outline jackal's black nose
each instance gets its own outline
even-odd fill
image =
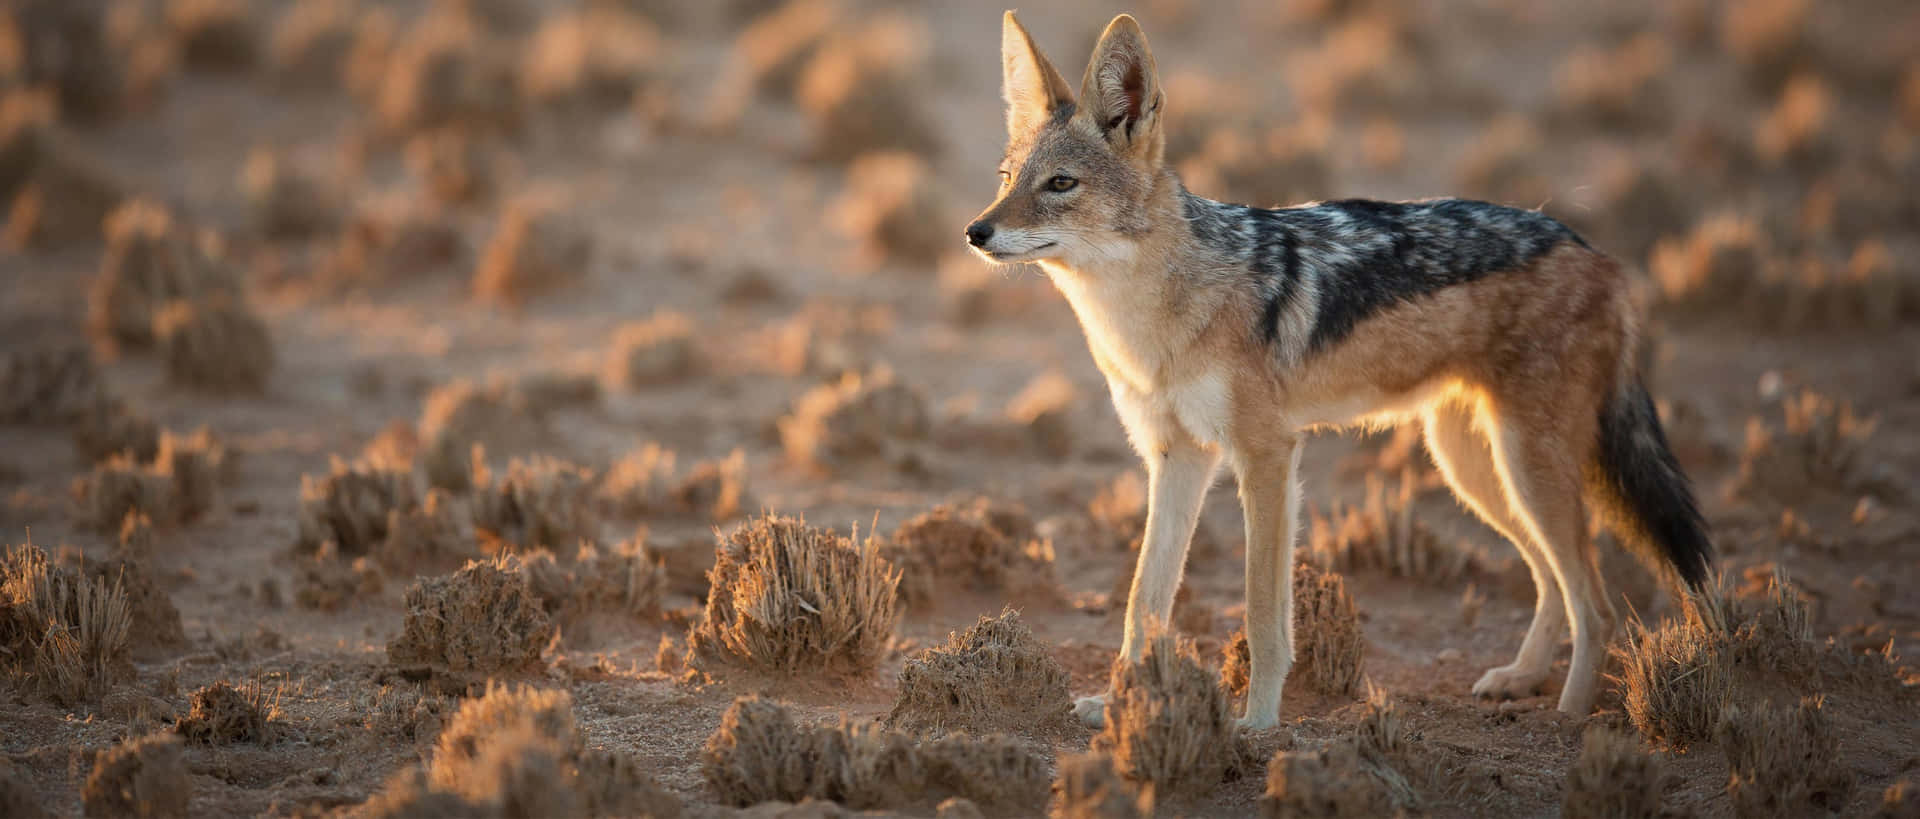
[[[971,245],[977,247],[983,246],[993,236],[994,228],[991,224],[984,221],[976,221],[966,228],[965,233]]]

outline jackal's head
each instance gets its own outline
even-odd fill
[[[1095,48],[1083,80],[1078,103],[1066,83],[1009,10],[1003,22],[1003,95],[1007,103],[1008,143],[999,171],[1001,183],[997,199],[967,227],[965,235],[977,254],[998,263],[1058,259],[1072,267],[1125,257],[1149,227],[1148,207],[1163,166],[1162,92],[1146,39],[1133,18],[1122,14],[1109,24]]]

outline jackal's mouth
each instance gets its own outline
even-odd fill
[[[1018,261],[1026,259],[1036,254],[1057,246],[1057,242],[1049,241],[1042,244],[1026,249],[1015,251],[1001,251],[978,249],[983,255],[994,261]]]

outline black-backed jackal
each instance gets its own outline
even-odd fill
[[[1559,639],[1571,623],[1573,658],[1558,708],[1579,715],[1591,711],[1614,620],[1587,531],[1587,503],[1603,511],[1620,537],[1695,586],[1708,575],[1713,553],[1704,526],[1634,365],[1639,316],[1621,267],[1559,222],[1533,211],[1453,199],[1401,203],[1349,200],[1273,210],[1222,203],[1192,195],[1163,161],[1165,102],[1146,39],[1131,16],[1110,23],[1093,53],[1077,98],[1009,11],[1003,26],[1003,74],[1009,133],[998,198],[965,231],[972,248],[991,262],[1037,262],[1072,304],[1128,434],[1150,473],[1148,528],[1128,602],[1122,656],[1138,657],[1150,624],[1167,622],[1205,491],[1223,457],[1236,474],[1246,525],[1246,628],[1252,657],[1244,727],[1274,726],[1292,656],[1291,589],[1301,436],[1310,430],[1419,419],[1432,457],[1459,499],[1520,549],[1538,591],[1533,619],[1513,663],[1486,671],[1473,692],[1494,697],[1529,695],[1547,678]],[[1090,723],[1100,720],[1100,697],[1088,697],[1075,709]]]

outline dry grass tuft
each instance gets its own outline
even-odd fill
[[[1666,806],[1665,793],[1675,782],[1661,759],[1643,750],[1637,737],[1600,725],[1592,725],[1586,729],[1579,755],[1568,773],[1562,809],[1565,819],[1607,819],[1611,817],[1643,817],[1648,819],[1677,814]]]
[[[238,688],[223,680],[194,692],[190,699],[190,712],[175,725],[175,731],[188,741],[204,745],[222,745],[242,742],[264,744],[274,741],[279,714],[279,692],[268,690],[256,680]]]
[[[843,719],[837,727],[802,728],[785,706],[755,696],[736,698],[702,752],[702,767],[709,784],[723,803],[742,807],[769,801],[831,800],[855,809],[896,808],[932,804],[954,796],[997,810],[1026,808],[1044,801],[1048,785],[1046,760],[1017,742],[1001,735],[979,738],[957,735],[917,742],[914,737]]]
[[[1685,314],[1695,315],[1728,307],[1743,300],[1764,271],[1769,250],[1752,220],[1728,214],[1719,214],[1702,222],[1687,237],[1663,241],[1656,245],[1649,265],[1660,292],[1662,307]]]
[[[778,419],[777,425],[784,449],[793,461],[831,472],[863,462],[903,460],[908,454],[902,451],[907,444],[925,439],[931,431],[931,420],[924,396],[918,390],[896,381],[889,369],[879,368],[865,374],[849,372],[833,382],[820,385],[799,398],[791,414]]]
[[[464,493],[474,487],[474,451],[476,446],[510,437],[515,429],[526,426],[529,421],[524,408],[516,405],[503,385],[480,386],[465,380],[457,380],[436,388],[425,400],[419,425],[422,466],[430,486]]]
[[[944,646],[928,649],[908,660],[900,675],[897,699],[886,721],[888,727],[916,730],[966,731],[976,734],[999,732],[1047,735],[1069,726],[1072,707],[1066,672],[1011,608],[994,618],[983,617],[963,634],[952,633]]]
[[[128,816],[155,819],[191,816],[189,809],[193,788],[192,781],[180,739],[172,734],[153,734],[141,738],[129,739],[97,753],[81,794],[85,816]]]
[[[1886,788],[1873,816],[1877,819],[1913,819],[1920,816],[1920,785],[1911,776],[1894,783]]]
[[[165,12],[166,23],[174,38],[184,63],[191,69],[221,72],[237,72],[252,68],[259,58],[260,35],[252,15],[253,6],[243,0],[169,0]]]
[[[736,517],[747,504],[745,451],[736,449],[724,459],[699,461],[683,473],[677,467],[677,455],[657,444],[649,443],[624,456],[610,467],[599,484],[598,493],[603,505],[612,514],[627,518],[673,517],[725,521]]]
[[[665,44],[658,30],[645,18],[618,5],[604,4],[546,17],[522,53],[518,75],[522,94],[534,105],[573,111],[613,111],[628,107],[658,68],[659,57]]]
[[[759,516],[736,529],[721,542],[710,578],[706,617],[689,632],[688,666],[708,674],[732,665],[780,675],[802,673],[869,674],[891,640],[899,615],[897,601],[898,571],[881,556],[874,538],[858,544],[830,530],[812,527],[797,519]]]
[[[421,579],[408,589],[405,600],[408,609],[401,634],[387,644],[388,659],[403,669],[461,678],[533,671],[540,666],[542,655],[554,635],[554,626],[529,587],[518,559],[508,555],[471,563],[452,575]]]
[[[102,220],[124,195],[119,182],[79,149],[72,136],[59,127],[52,95],[14,90],[0,97],[0,208],[6,209],[4,234],[0,234],[0,244],[13,251],[32,248],[55,249],[95,241],[101,236]],[[63,54],[54,60],[82,65],[90,58]]]
[[[194,521],[211,508],[217,484],[226,470],[226,451],[204,428],[187,437],[163,432],[152,464],[142,466],[125,452],[97,464],[89,475],[76,479],[73,490],[81,523],[100,532],[118,532],[130,514],[144,515],[155,524],[169,525]]]
[[[605,362],[603,379],[609,389],[635,389],[684,381],[693,376],[700,366],[701,357],[693,339],[693,323],[685,315],[671,311],[661,311],[644,320],[625,323],[615,331]]]
[[[1120,775],[1111,756],[1099,753],[1087,753],[1060,759],[1054,787],[1056,798],[1049,815],[1055,819],[1146,819],[1154,814],[1152,788],[1141,788]]]
[[[1588,45],[1577,48],[1560,62],[1554,73],[1556,114],[1574,124],[1628,127],[1657,125],[1665,109],[1665,88],[1662,83],[1672,62],[1672,49],[1660,34],[1646,30],[1611,48],[1604,48]]]
[[[315,554],[327,543],[333,543],[338,554],[351,558],[374,553],[390,536],[389,526],[396,514],[417,508],[419,503],[412,470],[371,463],[348,464],[337,457],[331,460],[329,473],[321,477],[303,475],[301,481],[300,504],[294,548],[298,554]]]
[[[149,417],[127,407],[118,400],[102,398],[95,401],[70,423],[70,433],[76,449],[85,464],[95,464],[112,456],[125,454],[136,463],[151,463],[159,452],[160,426]]]
[[[1355,819],[1393,815],[1395,806],[1392,794],[1384,784],[1370,773],[1353,742],[1336,741],[1316,750],[1279,751],[1268,763],[1266,788],[1260,800],[1262,815],[1271,819],[1298,819],[1309,817],[1328,819]]]
[[[1797,707],[1778,707],[1762,703],[1729,705],[1722,713],[1715,735],[1726,754],[1730,773],[1727,789],[1736,816],[1779,817],[1830,815],[1844,809],[1855,786],[1855,773],[1841,764],[1837,737],[1824,718],[1821,698],[1803,698]]]
[[[832,207],[827,217],[838,230],[859,243],[855,265],[870,269],[889,264],[920,271],[931,271],[943,253],[953,248],[950,225],[956,221],[947,192],[925,161],[912,153],[884,152],[863,155],[855,159],[847,170],[845,190]]]
[[[1698,596],[1687,599],[1682,620],[1664,622],[1651,630],[1638,620],[1627,622],[1625,641],[1613,649],[1620,671],[1624,711],[1645,738],[1678,750],[1712,738],[1720,713],[1732,695],[1734,668],[1727,623],[1730,614],[1722,601]]]
[[[1827,87],[1817,76],[1810,74],[1797,74],[1785,85],[1776,104],[1756,126],[1753,137],[1755,155],[1767,166],[1816,169],[1820,152],[1829,147],[1828,134],[1835,104]]]
[[[1289,680],[1299,680],[1324,693],[1342,696],[1356,694],[1364,677],[1363,663],[1365,644],[1356,608],[1340,573],[1316,569],[1310,564],[1295,565],[1293,578],[1295,663],[1289,675]]]
[[[50,349],[10,350],[0,361],[0,424],[46,424],[77,423],[108,403],[98,373],[88,352],[82,348]]]
[[[586,278],[593,253],[593,237],[571,220],[564,218],[553,204],[531,198],[522,198],[506,204],[493,235],[484,250],[472,282],[473,291],[480,300],[510,307],[519,307],[533,297],[577,283]]]
[[[442,210],[422,204],[416,197],[391,196],[358,203],[338,240],[320,255],[312,279],[322,287],[345,290],[418,279],[424,274],[453,268],[471,252],[457,222]]]
[[[335,231],[344,221],[343,208],[338,195],[315,170],[293,160],[284,151],[258,148],[249,154],[240,174],[240,188],[253,212],[253,222],[256,229],[269,238],[284,239],[308,238]]]
[[[422,503],[417,508],[393,510],[389,513],[385,540],[376,545],[375,559],[389,570],[403,571],[457,566],[477,555],[476,543],[457,513],[453,500],[443,489],[428,490]]]
[[[168,303],[155,314],[153,322],[169,381],[178,386],[210,392],[262,392],[275,363],[274,347],[264,322],[247,307],[232,299],[220,298],[194,302],[179,299]]]
[[[345,80],[345,67],[356,36],[355,19],[359,13],[354,0],[299,0],[280,15],[267,43],[267,59],[273,79],[284,89],[302,91],[324,91],[341,87]]]
[[[0,562],[0,669],[57,702],[68,705],[88,701],[134,675],[129,656],[128,637],[132,615],[122,586],[66,566],[52,566],[45,551],[30,544],[8,548]]]
[[[1093,738],[1092,750],[1112,755],[1117,769],[1129,780],[1150,784],[1157,795],[1203,793],[1217,786],[1238,764],[1237,738],[1226,695],[1194,653],[1192,644],[1163,633],[1150,639],[1138,661],[1130,664],[1116,658],[1104,713],[1104,729]]]
[[[901,570],[901,599],[911,607],[929,607],[956,584],[975,591],[1046,597],[1057,594],[1051,543],[1036,536],[1032,522],[1019,506],[978,498],[966,504],[945,504],[903,523],[881,546],[882,555]]]
[[[619,543],[606,549],[582,544],[570,564],[562,565],[549,550],[539,550],[526,555],[525,566],[532,592],[543,601],[548,612],[564,619],[597,610],[611,610],[633,615],[643,615],[657,612],[667,592],[668,576],[663,560],[648,549],[643,541],[636,539]]]
[[[448,125],[502,130],[517,127],[521,118],[511,55],[499,44],[489,39],[466,14],[444,10],[423,16],[398,42],[378,27],[365,31],[350,60],[349,72],[357,70],[364,78],[349,78],[350,85],[368,85],[376,119],[385,134],[400,135]]]
[[[338,611],[353,602],[377,598],[385,588],[385,577],[379,567],[368,556],[344,557],[334,541],[325,541],[313,553],[299,556],[294,580],[295,600],[301,607],[322,611]]]
[[[1456,178],[1466,193],[1493,201],[1524,207],[1536,207],[1552,198],[1555,191],[1550,180],[1537,165],[1546,140],[1537,127],[1525,117],[1515,114],[1504,114],[1497,117],[1471,141],[1468,151],[1459,158],[1455,167]]]
[[[564,549],[598,541],[598,523],[590,502],[593,477],[589,470],[545,455],[528,460],[512,459],[505,474],[496,479],[483,468],[476,474],[472,521],[484,547],[488,552]]]
[[[1719,27],[1719,38],[1722,48],[1744,66],[1753,80],[1764,85],[1774,85],[1785,79],[1795,67],[1809,58],[1811,45],[1808,39],[1809,17],[1813,4],[1807,0],[1735,0],[1723,5]]]
[[[457,205],[475,203],[491,198],[499,187],[496,177],[497,151],[485,137],[463,129],[445,128],[418,134],[410,139],[406,148],[406,161],[411,173],[420,180],[427,193],[440,202]]]
[[[1877,424],[1876,418],[1859,418],[1850,405],[1811,391],[1805,391],[1782,402],[1783,426],[1778,430],[1757,418],[1749,420],[1746,444],[1733,485],[1735,493],[1747,497],[1769,498],[1782,503],[1794,504],[1805,497],[1810,486],[1844,491],[1856,487],[1861,480],[1866,445]]]
[[[1272,128],[1262,134],[1252,133],[1245,123],[1233,122],[1212,132],[1193,156],[1179,163],[1179,171],[1194,189],[1230,201],[1252,203],[1261,206],[1283,206],[1320,199],[1334,189],[1324,130],[1305,126],[1290,129]]]
[[[216,241],[209,234],[196,234],[186,226],[178,224],[163,206],[143,200],[132,200],[115,208],[105,221],[107,246],[102,265],[89,290],[88,327],[95,340],[111,348],[141,349],[156,343],[156,315],[169,303],[181,300],[192,302],[241,299],[238,277],[224,261]],[[227,351],[217,347],[209,352],[217,356]]]
[[[141,539],[152,540],[151,528],[143,518],[130,515],[123,524],[113,556],[106,560],[85,560],[82,569],[94,582],[116,587],[124,594],[130,622],[127,632],[127,644],[134,659],[141,661],[168,659],[188,644],[180,613],[142,556],[151,550],[150,544],[140,544]]]
[[[901,13],[869,15],[864,25],[831,29],[800,71],[795,89],[795,101],[812,125],[811,155],[818,160],[840,163],[871,152],[898,150],[924,157],[938,154],[942,145],[919,105],[924,96],[915,90],[925,80],[915,59],[928,53],[925,28]]]
[[[1487,572],[1476,552],[1459,546],[1448,545],[1435,536],[1414,514],[1415,479],[1411,469],[1402,469],[1398,490],[1389,494],[1384,476],[1372,472],[1366,478],[1367,496],[1358,508],[1335,503],[1330,517],[1322,517],[1316,508],[1312,513],[1306,560],[1319,568],[1348,574],[1370,571],[1451,586],[1471,574]]]

